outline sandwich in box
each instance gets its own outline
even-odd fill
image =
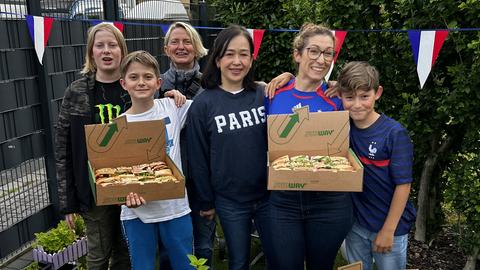
[[[163,120],[128,122],[124,116],[116,119],[110,124],[85,125],[85,129],[88,157],[90,182],[95,200],[97,205],[109,205],[123,203],[129,192],[139,193],[146,201],[181,198],[185,196],[185,181],[184,177],[173,161],[166,155],[166,132]],[[111,181],[113,177],[120,178],[118,174],[122,175],[122,181]],[[166,167],[171,170],[168,173]]]
[[[322,191],[343,191],[358,192],[362,191],[363,175],[363,166],[349,147],[349,132],[350,128],[349,115],[347,111],[329,112],[319,112],[311,113],[308,106],[296,109],[293,114],[268,115],[267,121],[268,127],[268,158],[269,162],[268,175],[268,190],[299,190]]]

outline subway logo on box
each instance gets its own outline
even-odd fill
[[[274,188],[291,189],[303,189],[305,188],[307,184],[305,183],[296,183],[280,182],[276,182],[278,183],[274,183]]]

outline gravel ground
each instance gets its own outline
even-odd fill
[[[437,235],[430,245],[414,240],[413,233],[409,237],[408,260],[408,268],[426,270],[462,270],[466,262],[466,256],[458,246],[455,238],[455,234],[450,227],[446,227]],[[480,269],[480,262],[478,259],[477,262],[476,269]]]

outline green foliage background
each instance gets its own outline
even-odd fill
[[[478,174],[474,177],[475,169],[478,164],[478,154],[474,159],[477,163],[464,160],[473,149],[479,149],[480,97],[480,31],[451,31],[422,90],[420,86],[407,32],[379,32],[349,31],[344,43],[331,79],[335,79],[335,75],[346,61],[360,60],[368,61],[379,69],[385,91],[378,105],[378,110],[400,121],[409,131],[415,146],[415,180],[412,196],[416,198],[420,177],[429,157],[435,157],[434,169],[431,173],[427,225],[432,236],[443,222],[443,216],[439,204],[445,200],[454,201],[453,205],[467,217],[467,225],[479,238],[480,194],[478,187]],[[395,0],[391,1],[369,0],[334,0],[314,1],[310,0],[250,1],[214,0],[209,2],[216,6],[217,19],[224,25],[235,23],[251,28],[267,29],[256,61],[256,79],[267,81],[284,71],[294,72],[291,43],[296,32],[275,32],[268,29],[299,29],[304,22],[321,23],[333,29],[344,30],[377,29],[435,29],[472,28],[480,26],[480,1],[474,0],[459,1],[443,0]]]

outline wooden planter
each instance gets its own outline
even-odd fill
[[[87,254],[87,237],[83,237],[76,241],[61,251],[57,253],[51,254],[46,253],[41,246],[33,249],[33,260],[42,263],[46,263],[52,265],[52,269],[56,270],[68,263],[76,261],[81,257]]]

